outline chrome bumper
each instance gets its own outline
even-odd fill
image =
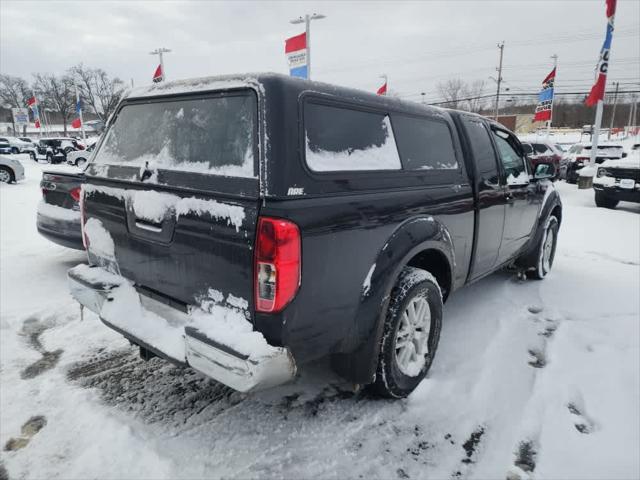
[[[181,343],[183,350],[169,352],[155,346],[153,338],[146,338],[133,328],[128,329],[115,319],[105,314],[105,305],[114,299],[120,288],[131,286],[130,282],[124,278],[107,272],[98,267],[87,268],[84,264],[68,270],[68,281],[71,294],[82,305],[97,314],[105,324],[118,331],[134,342],[157,353],[161,356],[181,364],[185,364],[214,379],[236,390],[244,392],[266,388],[284,383],[294,378],[296,371],[295,362],[287,348],[269,346],[269,354],[256,357],[252,356],[252,352],[242,352],[221,343],[213,337],[205,335],[191,325],[191,318],[188,314],[144,295],[138,294],[141,308],[158,316],[165,320],[167,324],[159,324],[157,328],[167,330],[162,334],[175,336],[175,341]],[[107,275],[91,275],[96,272]],[[134,317],[127,322],[136,322]]]

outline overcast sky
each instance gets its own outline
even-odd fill
[[[422,91],[429,102],[437,100],[436,83],[451,78],[487,80],[487,89],[495,90],[492,80],[498,60],[497,42],[505,40],[503,77],[510,91],[535,91],[552,66],[551,54],[559,55],[558,91],[588,91],[605,31],[605,0],[581,1],[510,1],[323,2],[123,1],[0,1],[0,71],[29,78],[33,72],[62,72],[80,61],[138,85],[149,83],[158,60],[147,53],[159,46],[173,49],[164,59],[168,80],[219,74],[264,71],[287,73],[283,39],[303,31],[303,26],[289,24],[289,20],[305,13],[320,12],[328,17],[312,23],[312,74],[315,79],[374,91],[382,82],[379,75],[388,74],[390,89],[409,98],[419,98]],[[640,0],[618,1],[609,80],[620,80],[622,88],[640,90]]]

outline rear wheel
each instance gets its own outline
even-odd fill
[[[0,166],[0,183],[11,183],[15,181],[15,177],[13,171],[7,167],[3,166]]]
[[[543,279],[551,270],[555,256],[559,226],[557,218],[552,214],[547,220],[544,231],[540,240],[537,250],[538,254],[535,269],[528,271],[527,274],[530,278],[539,279]]]
[[[439,340],[442,318],[442,295],[437,282],[431,274],[423,270],[410,267],[406,267],[402,272],[392,292],[382,336],[375,382],[369,386],[370,390],[379,395],[392,398],[402,398],[410,394],[426,375],[432,363]]]
[[[616,207],[619,202],[618,200],[612,198],[607,196],[599,192],[595,192],[595,202],[597,207],[602,207],[612,209]]]

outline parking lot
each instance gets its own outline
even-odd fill
[[[499,272],[453,295],[448,302],[439,350],[429,375],[406,401],[383,401],[353,390],[321,363],[305,367],[294,383],[250,395],[239,394],[213,381],[155,359],[145,363],[122,337],[103,326],[93,314],[85,312],[84,321],[66,289],[65,270],[85,260],[85,253],[56,246],[36,233],[35,218],[41,172],[47,166],[24,159],[26,180],[16,185],[0,185],[1,227],[0,297],[2,304],[1,326],[0,442],[3,446],[0,478],[191,478],[212,476],[228,478],[266,477],[309,478],[524,478],[537,475],[550,478],[635,478],[639,477],[640,417],[637,406],[640,399],[640,205],[621,203],[616,210],[595,208],[592,193],[558,181],[565,210],[554,271],[544,282],[521,281],[511,272]]]

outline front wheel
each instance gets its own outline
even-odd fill
[[[37,157],[35,153],[33,152],[29,152],[30,157],[32,160],[37,162]]]
[[[375,382],[369,386],[370,390],[379,395],[391,398],[403,398],[411,393],[426,375],[433,361],[439,339],[442,321],[442,310],[443,302],[440,288],[435,278],[427,271],[405,266],[392,292],[382,335]]]
[[[619,202],[618,200],[614,199],[603,194],[599,192],[595,192],[595,202],[597,207],[602,207],[612,209],[616,207]]]
[[[536,279],[543,279],[551,270],[555,256],[559,226],[557,218],[553,215],[550,215],[546,222],[544,230],[537,249],[538,252],[536,265],[534,269],[527,272],[529,277]]]
[[[12,170],[7,167],[3,166],[0,166],[0,183],[11,183],[15,181],[15,178],[13,173]]]
[[[51,164],[53,164],[53,155],[51,153],[47,153],[46,158],[47,162]]]

